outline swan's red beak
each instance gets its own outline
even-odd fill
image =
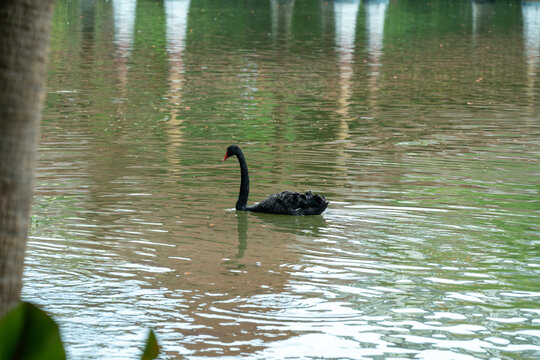
[[[226,161],[228,157],[227,153],[226,153],[222,161],[222,162]]]

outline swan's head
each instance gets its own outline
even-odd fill
[[[236,145],[231,145],[227,148],[226,153],[222,161],[223,162],[228,158],[232,156],[235,156],[241,153],[241,152],[240,148]]]

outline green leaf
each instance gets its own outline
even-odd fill
[[[154,331],[151,329],[150,330],[146,344],[145,349],[142,355],[141,360],[152,360],[156,358],[159,354],[159,345],[156,338]]]
[[[0,321],[0,360],[24,359],[43,360],[60,360],[66,358],[58,326],[46,313],[30,303],[23,302],[7,313]]]

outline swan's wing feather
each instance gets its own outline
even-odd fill
[[[322,213],[327,207],[328,203],[322,195],[314,194],[310,191],[303,193],[285,191],[283,192],[274,194],[255,205],[248,208],[251,211],[277,214],[298,215],[316,215]]]

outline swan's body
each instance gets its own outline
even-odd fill
[[[262,201],[252,206],[248,206],[247,202],[249,194],[249,179],[248,170],[244,155],[239,147],[235,145],[232,145],[227,148],[226,154],[223,160],[224,161],[231,156],[237,156],[241,170],[241,180],[239,196],[236,205],[236,209],[242,211],[247,211],[276,214],[291,215],[320,215],[326,208],[328,204],[323,195],[313,194],[310,190],[305,193],[301,193],[286,191],[274,194]]]

